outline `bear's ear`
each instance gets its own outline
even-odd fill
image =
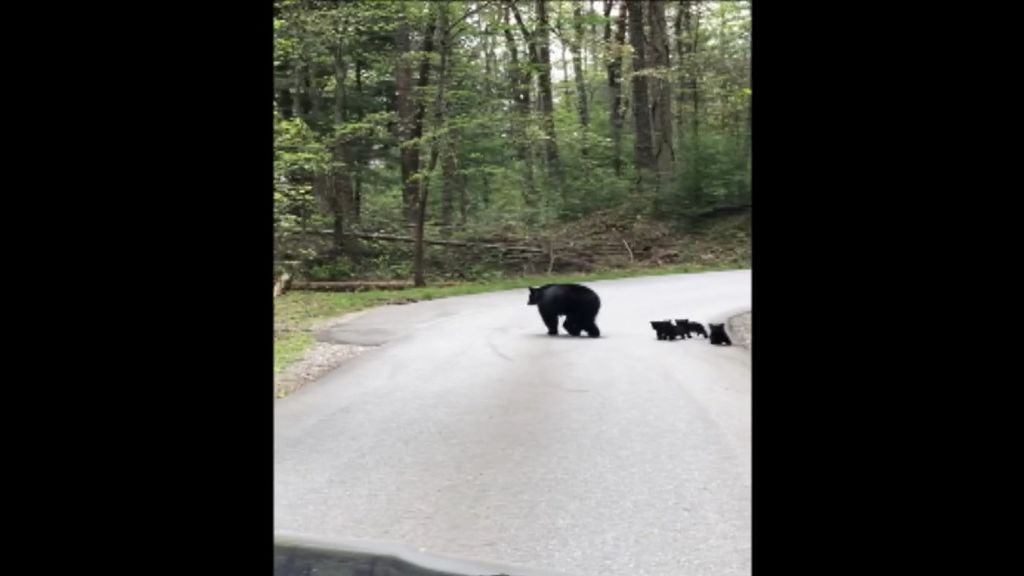
[[[536,288],[532,287],[528,287],[530,293],[532,294],[536,292],[537,290]]]

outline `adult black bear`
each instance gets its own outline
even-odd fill
[[[600,337],[600,332],[595,322],[600,306],[600,300],[597,294],[589,288],[576,284],[550,284],[536,288],[530,287],[528,305],[536,305],[550,335],[558,335],[558,316],[565,316],[564,328],[571,336],[579,336],[583,330],[592,338]]]
[[[731,340],[725,331],[724,324],[709,324],[710,332],[709,340],[712,345],[732,345]]]
[[[677,330],[688,338],[692,337],[691,334],[703,335],[706,339],[708,335],[701,323],[688,321],[688,319],[676,320]]]

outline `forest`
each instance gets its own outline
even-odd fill
[[[751,3],[677,0],[508,0],[466,1],[278,0],[274,5],[274,278],[284,273],[304,282],[432,284],[517,276],[687,265],[730,268],[750,267],[752,90],[751,86]]]

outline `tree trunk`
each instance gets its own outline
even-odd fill
[[[481,198],[481,202],[484,207],[489,207],[491,202],[492,190],[490,185],[490,181],[486,171],[482,171],[482,178],[483,188]]]
[[[590,25],[590,45],[588,50],[590,53],[592,60],[590,64],[591,68],[598,66],[597,62],[598,58],[597,50],[595,48],[598,36],[597,32],[596,19],[592,17]],[[597,13],[594,6],[594,0],[589,0],[589,9],[588,14],[595,17]]]
[[[293,89],[296,115],[310,124],[310,115],[312,112],[312,105],[309,94],[305,71],[306,67],[302,65],[296,65],[293,74]]]
[[[346,135],[338,138],[332,150],[331,181],[334,198],[333,204],[336,239],[335,243],[338,248],[344,248],[344,222],[351,218],[353,195],[353,179],[352,170],[353,164],[352,143]],[[334,121],[336,125],[345,123],[348,119],[348,100],[346,91],[347,65],[343,57],[343,48],[339,45],[334,49],[335,93]]]
[[[686,58],[689,46],[685,40],[685,36],[689,36],[691,12],[691,4],[689,0],[679,0],[674,23],[676,61],[676,65],[680,71],[685,73],[688,65]],[[676,118],[678,141],[683,142],[685,135],[685,111],[687,86],[685,82],[681,82],[677,94]],[[686,161],[684,157],[679,157],[680,162]]]
[[[493,97],[492,88],[495,84],[494,79],[495,65],[492,44],[491,30],[489,26],[484,32],[481,42],[481,54],[485,69],[485,96],[489,102]]]
[[[633,108],[635,123],[635,163],[638,177],[637,192],[644,192],[652,179],[651,174],[654,168],[651,129],[651,120],[648,96],[648,82],[644,74],[647,70],[644,29],[643,2],[626,2],[628,15],[630,43],[633,49],[633,75],[632,79],[633,95]]]
[[[573,67],[577,96],[579,120],[585,136],[589,125],[589,114],[585,83],[582,52],[584,36],[584,29],[582,15],[582,4],[578,2],[573,5],[573,28],[574,34],[570,49],[572,53]],[[585,139],[581,149],[581,155],[586,156]]]
[[[744,134],[744,148],[746,160],[746,168],[749,178],[751,177],[752,169],[752,94],[747,96],[746,115],[746,124]]]
[[[435,135],[431,140],[430,162],[426,175],[421,179],[415,231],[416,243],[414,247],[414,285],[420,287],[425,285],[424,260],[424,239],[426,215],[428,204],[430,176],[435,169],[442,142],[438,142],[436,134],[443,127],[445,120],[445,91],[448,74],[451,43],[448,26],[448,2],[437,4],[438,14],[436,28],[432,20],[429,30],[432,36],[435,29],[440,30],[440,64],[436,95],[434,103],[434,117],[433,128]],[[426,86],[425,74],[429,74],[429,63],[425,60],[421,68],[421,83]]]
[[[353,196],[352,219],[353,223],[358,224],[361,220],[362,194],[362,175],[360,171],[355,178]]]
[[[688,170],[693,176],[688,194],[692,204],[699,207],[704,202],[701,156],[700,130],[701,124],[700,112],[701,100],[700,95],[698,50],[700,38],[700,2],[696,0],[680,0],[679,9],[680,13],[676,21],[678,41],[675,49],[680,55],[680,62],[683,78],[678,94],[679,104],[678,130],[680,141],[684,147],[687,156],[685,160],[689,165]]]
[[[400,158],[402,194],[403,222],[411,222],[413,215],[413,203],[416,191],[416,183],[411,180],[418,170],[419,160],[419,145],[407,145],[414,135],[414,104],[412,99],[413,83],[412,67],[409,60],[411,48],[409,25],[401,24],[394,33],[394,42],[397,55],[396,76],[396,94],[397,132],[400,149]]]
[[[650,78],[653,137],[653,148],[654,162],[657,172],[659,189],[667,188],[672,176],[675,156],[672,135],[672,92],[668,74],[670,70],[668,33],[666,29],[665,4],[659,0],[649,0],[646,7],[650,32],[650,52],[649,63],[657,75]]]
[[[699,111],[700,107],[699,82],[699,67],[695,59],[692,70],[691,81],[692,117],[692,125],[695,148],[699,151],[699,134],[700,124]],[[696,57],[699,46],[700,20],[700,8],[699,4],[695,4],[693,18],[692,41],[690,53]]]
[[[623,120],[621,81],[623,50],[625,41],[626,21],[626,10],[624,2],[620,6],[616,27],[614,44],[611,42],[612,34],[611,13],[615,0],[604,0],[604,15],[607,20],[604,31],[604,38],[608,53],[606,57],[606,65],[610,99],[610,121],[613,143],[613,164],[616,176],[621,176],[622,164],[621,148]]]
[[[468,182],[468,175],[463,171],[459,176],[458,196],[459,200],[459,213],[460,217],[459,224],[460,228],[465,228],[467,221],[467,198],[466,193]]]
[[[454,132],[446,132],[440,139],[436,148],[441,153],[442,176],[441,199],[441,234],[446,237],[451,234],[454,218],[455,199],[458,185],[456,181],[458,168],[457,157],[457,150],[454,140]],[[442,32],[440,41],[441,61],[439,72],[438,93],[438,100],[435,104],[434,125],[435,130],[442,128],[446,120],[446,113],[447,103],[444,99],[444,92],[449,71],[453,66],[452,39],[447,31],[447,10],[448,2],[440,3],[439,26]]]
[[[351,222],[356,223],[360,222],[362,199],[362,180],[364,172],[368,165],[369,148],[365,143],[359,143],[355,148],[353,160],[353,171],[354,189],[352,195],[351,208],[348,216]],[[361,58],[355,58],[355,89],[360,102],[363,102],[362,73],[365,63]],[[365,114],[360,107],[360,117],[364,117]]]
[[[313,71],[311,66],[307,65],[304,80],[304,88],[307,94],[310,105],[310,117],[319,127],[323,127],[321,123],[325,116],[324,103],[320,93],[316,85]]]
[[[567,35],[564,29],[564,23],[561,14],[560,6],[563,0],[559,0],[559,8],[555,26],[557,30],[557,37],[561,39],[559,43],[560,49],[560,59],[563,75],[563,101],[567,107],[572,99],[572,89],[570,86],[568,77],[569,61],[566,57]]]
[[[333,214],[333,236],[334,248],[339,251],[344,251],[345,247],[344,226],[343,227],[344,220],[341,209],[335,203]]]
[[[425,246],[425,222],[428,203],[430,175],[435,168],[439,152],[436,141],[431,145],[430,159],[427,172],[422,181],[418,196],[414,232],[414,260],[413,264],[414,280],[414,285],[418,287],[425,286],[424,258]]]
[[[515,4],[511,3],[511,9],[528,47],[531,62],[537,71],[540,110],[542,118],[542,126],[546,137],[545,144],[545,150],[549,170],[553,170],[560,179],[561,174],[554,128],[550,59],[548,49],[548,27],[545,0],[536,0],[538,15],[538,25],[535,33],[531,33],[526,26]]]
[[[291,90],[287,89],[279,89],[275,91],[276,93],[276,99],[281,117],[285,120],[291,120],[294,116],[294,102],[292,96]]]
[[[510,59],[509,72],[509,78],[514,107],[518,113],[519,117],[513,124],[510,131],[513,136],[518,159],[524,162],[525,169],[526,187],[523,196],[524,204],[531,209],[535,207],[538,194],[536,189],[531,148],[526,139],[525,127],[529,125],[531,104],[530,99],[530,75],[524,72],[518,56],[518,49],[513,35],[510,28],[509,8],[506,4],[503,15],[504,23],[503,30]]]
[[[422,136],[423,121],[425,113],[425,102],[416,102],[413,97],[412,70],[410,60],[411,45],[408,26],[402,23],[395,32],[395,41],[396,51],[399,55],[396,70],[396,102],[400,147],[403,208],[404,222],[415,222],[416,202],[420,185],[414,179],[420,169],[420,147],[418,142]],[[429,55],[433,50],[434,34],[436,24],[432,18],[425,29],[422,49],[423,55],[419,69],[418,87],[422,88],[428,86],[430,69]],[[416,144],[409,143],[416,140]]]
[[[455,206],[455,197],[457,193],[457,168],[456,151],[446,136],[443,146],[442,172],[441,233],[445,238],[450,235],[453,223],[453,218]]]
[[[542,118],[547,137],[546,144],[546,154],[549,168],[559,175],[560,169],[553,115],[554,111],[551,76],[551,69],[549,49],[549,26],[546,7],[547,0],[536,0],[537,22],[536,38],[537,54],[539,69],[539,86],[542,108]]]

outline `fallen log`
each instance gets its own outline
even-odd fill
[[[414,287],[413,282],[409,281],[292,281],[290,290],[348,292],[354,292],[370,290],[401,290]],[[461,284],[457,282],[441,282],[428,285],[432,286],[449,286]]]
[[[451,240],[438,240],[424,239],[424,244],[433,245],[484,248],[508,251],[515,251],[537,253],[546,253],[544,249],[535,247],[525,246],[512,246],[501,244],[485,243]],[[387,234],[367,233],[345,233],[344,236],[368,240],[391,241],[398,242],[415,243],[415,238],[411,237]],[[316,234],[327,235],[333,234],[333,231],[325,230],[315,232]]]

